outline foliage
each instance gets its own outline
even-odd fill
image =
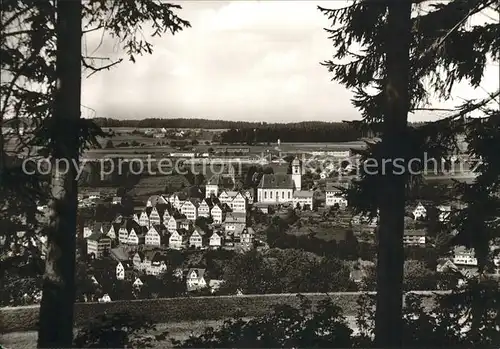
[[[450,286],[443,289],[451,289],[457,285],[458,280],[451,278],[451,275],[438,273],[426,266],[424,262],[415,260],[406,260],[404,264],[404,280],[403,287],[404,291],[415,291],[436,290],[441,287],[446,286]],[[363,281],[363,289],[371,291],[375,291],[376,279],[376,269],[373,267],[366,267],[366,276]]]
[[[15,236],[18,231],[26,231],[24,238],[32,256],[40,255],[38,244],[32,244],[32,239],[40,235],[40,226],[35,218],[36,205],[47,201],[47,187],[42,186],[39,176],[29,176],[22,171],[21,164],[9,161],[6,152],[34,155],[35,150],[45,155],[54,155],[56,135],[60,132],[52,116],[53,101],[56,75],[55,53],[57,47],[55,31],[55,1],[40,2],[27,0],[25,1],[2,1],[0,50],[2,75],[0,90],[2,97],[2,106],[0,116],[0,127],[10,127],[12,132],[4,137],[4,131],[0,136],[0,196],[4,204],[0,219],[9,223],[2,224],[2,236],[9,242],[1,247],[16,248],[19,241]],[[151,44],[139,38],[143,37],[141,23],[151,21],[154,36],[168,32],[175,33],[189,26],[188,22],[181,19],[174,13],[180,6],[157,1],[121,1],[112,4],[102,0],[84,2],[82,14],[85,25],[84,34],[97,30],[103,31],[119,39],[129,59],[135,61],[134,56],[152,52]],[[97,136],[105,136],[101,129],[91,119],[81,119],[77,126],[80,131],[79,150],[83,151],[89,147],[98,146]],[[82,53],[82,63],[84,68],[92,73],[110,68],[122,60],[100,66],[96,66],[95,57],[89,57]]]
[[[494,23],[472,26],[467,25],[467,19],[489,7],[498,10],[498,4],[487,0],[468,1],[457,0],[442,4],[432,4],[424,9],[422,4],[414,4],[413,31],[410,53],[410,112],[427,108],[430,104],[429,95],[434,94],[443,99],[452,98],[452,89],[459,81],[468,81],[474,88],[479,86],[489,59],[497,63],[499,59],[498,42],[499,23]],[[401,147],[405,149],[407,159],[421,159],[424,153],[430,158],[442,159],[458,150],[456,135],[464,132],[468,145],[467,154],[475,158],[482,157],[484,163],[475,171],[480,175],[474,184],[459,183],[458,188],[468,208],[458,211],[453,225],[460,232],[454,243],[475,247],[482,265],[486,263],[488,252],[487,246],[498,226],[498,199],[491,195],[498,190],[499,166],[498,155],[498,110],[487,106],[498,97],[499,91],[489,91],[484,99],[465,102],[444,119],[408,128],[407,135],[401,139]],[[377,128],[383,119],[385,70],[384,60],[387,5],[379,2],[357,1],[353,5],[337,10],[319,8],[333,22],[332,29],[326,29],[336,49],[334,59],[323,62],[336,80],[355,91],[353,103],[362,113],[364,122],[358,126]],[[378,200],[376,193],[377,176],[362,174],[363,180],[356,182],[350,191],[349,199],[360,211],[374,214]],[[368,149],[361,152],[363,159],[384,157],[379,144],[368,144]],[[419,178],[408,176],[407,199],[415,199],[414,195],[422,183]],[[484,117],[480,119],[464,119],[473,111],[479,111]],[[357,54],[352,48],[356,44],[364,49]]]
[[[151,332],[157,332],[155,325],[144,316],[136,316],[126,313],[117,313],[109,315],[101,315],[89,323],[79,330],[74,340],[75,347],[82,348],[152,348],[154,342],[165,338],[166,332],[152,336]]]
[[[316,347],[343,348],[351,347],[352,343],[351,337],[352,331],[347,324],[339,307],[334,305],[328,298],[320,302],[314,311],[311,307],[311,303],[306,297],[301,297],[301,305],[297,308],[285,305],[275,307],[267,314],[248,321],[242,320],[237,314],[234,319],[225,321],[221,329],[207,328],[203,334],[197,337],[192,337],[183,342],[172,339],[173,344],[181,348],[235,348],[274,348],[283,347],[287,348]]]
[[[321,258],[311,253],[289,249],[285,250],[271,249],[265,255],[254,250],[237,256],[227,265],[223,278],[225,282],[221,289],[222,293],[234,294],[239,289],[245,294],[288,293],[321,292],[350,291],[357,289],[351,281],[349,270],[340,260],[333,258]]]
[[[232,348],[236,347],[249,348],[284,347],[307,348],[374,348],[373,333],[375,300],[373,296],[364,293],[358,300],[358,309],[356,317],[357,332],[352,332],[344,318],[341,309],[335,306],[326,295],[324,301],[315,307],[303,295],[300,307],[281,306],[272,308],[267,314],[245,321],[238,313],[220,328],[208,328],[200,335],[191,337],[185,341],[171,340],[179,348]],[[403,325],[405,347],[490,347],[500,341],[497,328],[500,311],[498,284],[490,281],[485,283],[472,283],[463,288],[454,289],[451,294],[435,295],[434,305],[424,305],[425,296],[411,293],[405,293],[405,301]],[[482,313],[480,321],[481,330],[475,333],[471,329],[470,310],[475,302],[481,303]]]
[[[8,273],[2,277],[2,286],[0,292],[1,295],[0,300],[0,306],[14,306],[29,305],[37,303],[40,301],[42,281],[40,275],[32,277],[25,275],[17,275],[10,273]]]
[[[362,134],[355,128],[348,124],[342,123],[300,122],[302,123],[288,124],[284,125],[280,124],[269,124],[261,126],[242,128],[232,128],[226,131],[221,134],[221,142],[226,143],[242,143],[253,144],[253,142],[263,143],[270,142],[275,142],[279,139],[283,142],[341,142],[358,140]]]

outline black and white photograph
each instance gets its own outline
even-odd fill
[[[0,349],[99,348],[167,349],[180,348],[413,348],[500,348],[500,3],[492,0],[4,0],[0,3]]]

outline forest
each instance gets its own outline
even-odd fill
[[[276,142],[278,139],[282,142],[345,142],[357,140],[363,136],[363,133],[353,125],[348,123],[300,122],[302,123],[284,124],[272,124],[262,125],[255,128],[249,127],[237,129],[233,128],[222,133],[221,138],[221,143],[245,143],[250,145],[256,143]]]

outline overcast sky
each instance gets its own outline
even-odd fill
[[[359,112],[350,104],[351,93],[332,79],[327,70],[319,62],[331,58],[334,50],[323,29],[331,24],[328,19],[317,10],[317,5],[333,8],[344,5],[342,1],[319,2],[313,1],[239,1],[180,1],[183,9],[177,12],[182,18],[191,22],[192,27],[177,34],[151,39],[154,46],[154,55],[138,57],[135,64],[125,61],[110,71],[101,72],[84,81],[82,104],[95,110],[96,116],[126,119],[139,119],[151,117],[173,118],[177,117],[278,122],[292,122],[313,120],[334,121],[359,119]],[[98,47],[93,56],[118,56],[121,51],[114,40],[105,37],[99,46],[101,35],[97,32],[85,37],[85,48],[89,55]],[[490,91],[498,90],[499,78],[498,66],[491,65],[481,87]],[[473,90],[465,84],[456,89],[457,97],[486,97],[484,89]],[[412,117],[415,121],[436,117],[426,114]],[[457,100],[446,104],[435,104],[439,107],[446,107],[461,102]],[[93,115],[84,110],[84,116]]]

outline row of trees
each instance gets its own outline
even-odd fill
[[[223,120],[217,120],[194,118],[150,118],[131,120],[122,120],[110,118],[94,118],[94,120],[99,127],[116,127],[139,128],[181,128],[194,129],[198,128],[207,129],[224,129],[250,127],[257,127],[261,125],[261,123],[253,122],[233,121]]]
[[[225,272],[222,293],[234,294],[239,289],[245,294],[288,293],[345,291],[355,290],[356,286],[350,279],[349,269],[340,260],[333,258],[320,258],[316,255],[298,250],[281,250],[277,249],[268,251],[265,256],[255,250],[242,255],[238,255],[229,263]]]
[[[362,132],[350,124],[346,123],[301,122],[303,123],[285,124],[272,124],[258,127],[232,128],[222,133],[220,141],[223,143],[245,143],[247,144],[276,142],[279,138],[281,142],[344,142],[357,140],[362,136]]]

